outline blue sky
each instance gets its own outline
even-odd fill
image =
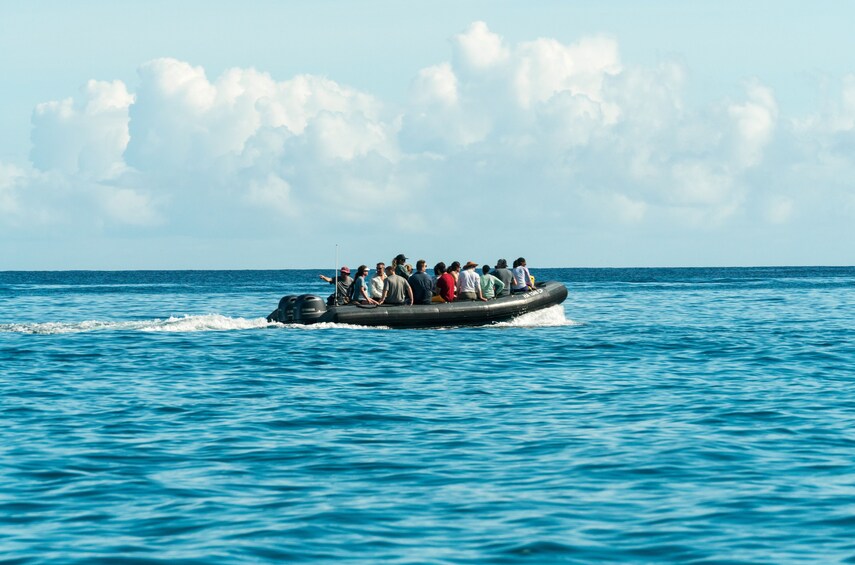
[[[36,2],[0,3],[0,269],[275,268],[328,266],[338,243],[342,261],[368,264],[404,252],[414,258],[491,262],[500,257],[526,256],[531,266],[855,265],[855,41],[848,26],[855,9],[843,3],[749,2],[427,2],[220,2]]]

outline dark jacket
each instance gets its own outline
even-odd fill
[[[424,272],[419,272],[412,275],[408,280],[408,282],[413,291],[413,304],[430,304],[433,296],[434,284],[433,279]]]

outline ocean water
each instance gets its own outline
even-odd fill
[[[653,269],[533,269],[535,277],[564,281],[571,292],[564,305],[492,327],[398,330],[338,326],[288,327],[264,321],[283,294],[330,292],[313,271],[0,273],[0,563],[277,563],[281,562],[504,563],[684,562],[705,563],[855,562],[855,268]]]

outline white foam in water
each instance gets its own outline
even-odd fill
[[[259,318],[249,319],[228,317],[217,314],[209,314],[207,315],[185,316],[180,318],[172,317],[164,321],[157,320],[155,324],[140,328],[142,331],[159,332],[183,332],[241,330],[263,328],[275,325],[267,322],[265,318]]]
[[[190,315],[160,319],[130,321],[99,321],[95,320],[69,323],[59,322],[0,324],[0,332],[36,334],[46,335],[106,331],[182,332],[194,332],[244,330],[272,327],[284,327],[312,331],[332,329],[367,330],[388,330],[386,326],[374,327],[333,323],[319,323],[310,325],[292,324],[285,325],[274,322],[267,322],[265,318],[234,318],[216,314]],[[491,327],[547,327],[580,325],[580,323],[566,318],[563,306],[557,305],[552,307],[523,315],[506,322],[495,324]]]
[[[489,327],[549,327],[582,325],[582,323],[567,319],[563,305],[556,305],[545,309],[525,314],[506,322],[494,323]],[[310,325],[294,324],[286,324],[285,327],[297,329],[312,330],[339,329],[362,330],[390,330],[388,326],[368,326],[334,323],[319,323]],[[442,330],[453,329],[453,327],[436,328]]]
[[[164,320],[160,319],[116,322],[112,321],[87,321],[66,323],[60,322],[5,324],[0,324],[0,332],[39,334],[49,335],[56,334],[78,333],[109,330],[116,331],[179,332],[219,331],[240,330],[262,328],[280,325],[273,323],[268,323],[265,318],[248,319],[240,318],[232,318],[216,314],[192,315],[180,317],[171,317]]]
[[[566,318],[565,311],[563,305],[555,305],[548,308],[524,314],[509,321],[495,324],[495,327],[543,327],[566,326],[580,325],[580,323]]]
[[[96,321],[88,321],[68,323],[58,322],[32,323],[4,324],[0,325],[0,332],[37,334],[50,335],[55,334],[78,333],[105,330],[116,330],[139,329],[151,321],[127,322],[118,322]]]

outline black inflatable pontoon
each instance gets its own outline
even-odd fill
[[[316,295],[284,296],[279,303],[279,307],[268,316],[266,320],[284,323],[309,324],[327,322],[371,326],[383,326],[399,328],[411,328],[482,325],[509,320],[515,317],[562,303],[568,295],[567,287],[558,282],[548,281],[537,284],[535,289],[526,293],[518,294],[487,301],[467,301],[408,306],[380,305],[351,305],[327,306],[325,300]]]

